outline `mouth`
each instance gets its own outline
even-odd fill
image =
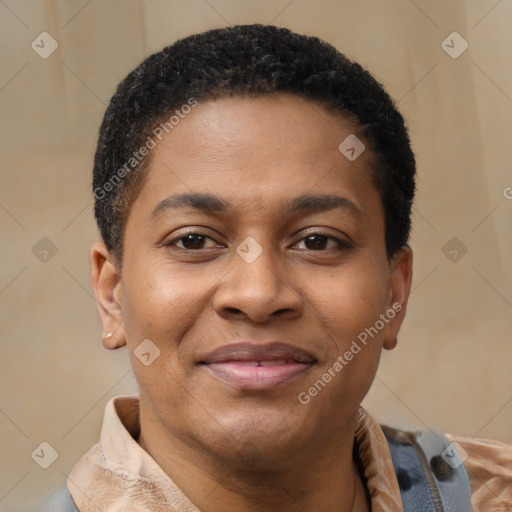
[[[240,389],[255,390],[270,389],[280,387],[298,378],[313,367],[318,362],[311,354],[297,347],[283,343],[275,342],[267,343],[241,342],[235,344],[222,347],[208,355],[209,356],[199,363],[218,378]]]

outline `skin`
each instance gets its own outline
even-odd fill
[[[257,98],[231,98],[201,103],[170,132],[152,152],[147,178],[129,213],[125,232],[123,265],[119,265],[100,241],[92,247],[93,281],[103,331],[115,333],[103,343],[111,350],[127,344],[140,391],[141,444],[201,511],[323,511],[371,510],[352,456],[354,431],[359,407],[375,376],[382,348],[394,349],[410,291],[413,253],[406,246],[389,261],[386,256],[383,207],[371,177],[372,152],[366,140],[366,150],[352,163],[339,152],[338,144],[358,129],[351,120],[312,101],[291,95],[279,94]],[[313,355],[316,362],[293,378],[271,389],[242,389],[220,378],[199,362],[216,348],[242,340],[252,340],[256,343],[277,340],[297,346]],[[404,308],[305,406],[296,397],[309,389],[365,329],[396,302]],[[163,199],[178,193],[210,193],[230,205],[225,211],[207,212],[188,206],[163,210],[152,220],[151,213]],[[311,209],[287,214],[283,205],[304,194],[341,196],[354,204],[357,210],[342,206],[322,211]],[[144,339],[149,339],[160,349],[160,356],[146,367],[132,353]],[[264,250],[254,262],[248,264],[235,250],[250,235]],[[204,234],[191,245],[188,231]]]

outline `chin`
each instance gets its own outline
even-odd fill
[[[284,440],[275,439],[272,441],[268,439],[255,439],[240,440],[228,453],[224,453],[224,459],[234,471],[241,475],[247,472],[252,473],[259,473],[262,475],[274,473],[283,470],[289,463],[290,450],[289,443]]]
[[[238,417],[222,423],[223,429],[217,433],[221,439],[218,445],[221,449],[223,458],[230,461],[230,465],[235,466],[239,465],[241,470],[256,470],[264,472],[271,472],[281,468],[290,457],[290,453],[296,453],[299,446],[307,443],[308,429],[306,425],[302,425],[293,412],[286,411],[285,416],[281,410],[281,414],[259,414],[243,418]]]

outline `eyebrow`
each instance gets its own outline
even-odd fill
[[[214,213],[227,212],[231,208],[229,203],[214,195],[202,193],[183,193],[181,194],[174,194],[164,199],[157,204],[150,215],[150,219],[154,220],[168,210],[176,210],[192,208],[207,213]],[[337,208],[343,208],[358,216],[364,215],[360,208],[347,198],[334,194],[315,195],[309,194],[304,194],[294,199],[285,205],[284,212],[284,216],[296,213],[311,213],[328,211]]]

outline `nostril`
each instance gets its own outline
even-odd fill
[[[240,309],[232,307],[226,307],[225,309],[228,313],[233,314],[240,314],[243,312]]]
[[[277,310],[273,313],[273,315],[278,316],[282,316],[288,314],[293,313],[293,310],[289,308],[285,308]]]

